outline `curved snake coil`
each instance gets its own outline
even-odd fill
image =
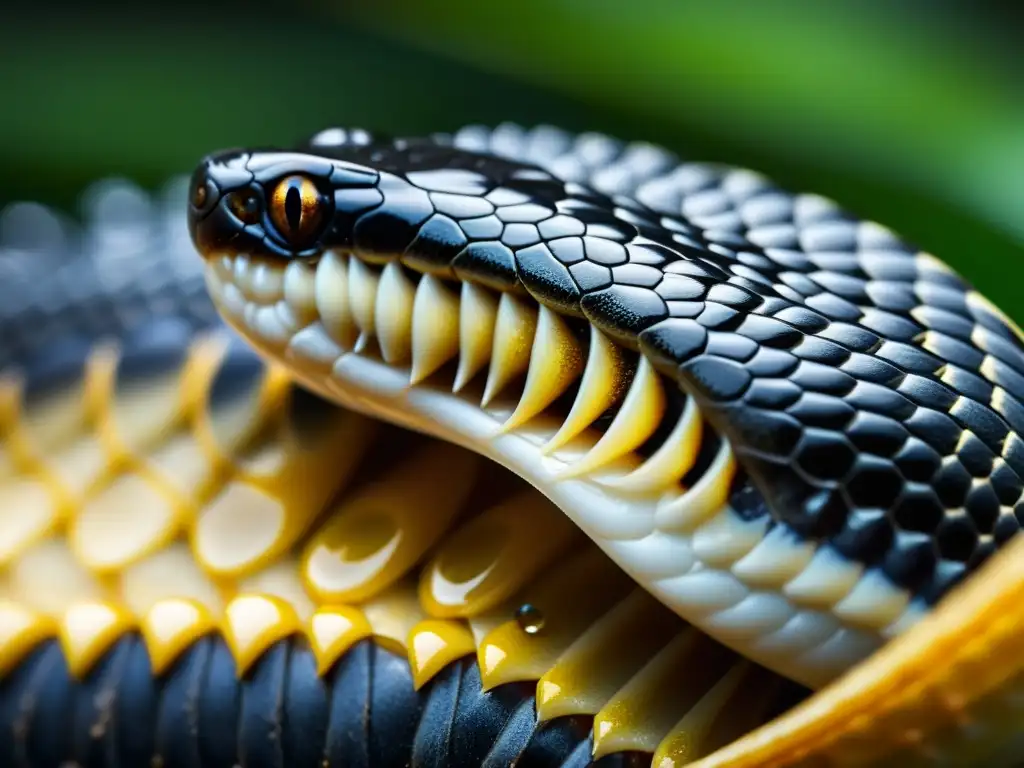
[[[790,196],[751,172],[683,162],[650,145],[509,126],[403,141],[332,128],[295,151],[234,151],[205,159],[189,184],[189,222],[216,308],[268,360],[268,368],[215,324],[196,288],[199,263],[179,238],[147,250],[143,233],[126,226],[115,246],[86,242],[91,254],[138,249],[119,269],[89,256],[69,264],[51,317],[90,318],[83,345],[50,349],[58,327],[36,320],[36,337],[7,352],[22,372],[8,381],[3,410],[9,471],[2,490],[32,515],[0,514],[5,589],[0,638],[0,725],[10,724],[0,748],[15,764],[176,765],[583,765],[587,764],[740,765],[964,759],[999,765],[1019,757],[1012,600],[1022,590],[1012,541],[1023,478],[1018,434],[1024,363],[1018,329],[937,260],[814,196]],[[780,716],[811,689],[853,670],[842,680]],[[918,704],[902,690],[941,693],[935,706]],[[64,739],[46,737],[63,717],[74,723]]]

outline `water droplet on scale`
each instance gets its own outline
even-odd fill
[[[543,614],[537,607],[527,603],[520,606],[516,612],[516,619],[520,627],[526,634],[533,635],[537,634],[543,629],[545,621]]]

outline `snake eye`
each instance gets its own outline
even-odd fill
[[[274,187],[270,202],[270,217],[279,234],[292,245],[299,246],[306,244],[317,234],[325,219],[327,203],[325,199],[313,182],[306,177],[297,175],[284,178]]]
[[[243,190],[231,193],[228,197],[228,204],[233,214],[245,224],[252,224],[259,221],[260,213],[260,201],[254,192],[250,190]]]

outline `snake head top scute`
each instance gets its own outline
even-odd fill
[[[876,225],[857,221],[820,197],[786,194],[752,173],[697,164],[676,164],[642,151],[620,164],[581,155],[551,136],[513,149],[481,146],[472,135],[396,141],[334,128],[295,151],[240,151],[207,157],[193,176],[190,224],[216,302],[231,325],[311,388],[337,402],[476,449],[531,480],[641,584],[685,618],[757,661],[814,686],[828,680],[910,626],[1017,532],[1024,517],[1024,347],[1016,327],[948,268]]]
[[[271,257],[313,259],[329,249],[348,249],[370,263],[398,259],[421,271],[464,280],[468,276],[502,290],[522,290],[513,252],[514,245],[540,242],[535,222],[552,217],[561,202],[572,203],[564,184],[541,168],[468,153],[422,141],[397,141],[385,144],[353,142],[325,145],[314,143],[308,149],[321,153],[266,151],[221,152],[204,160],[193,175],[189,225],[200,253],[231,251]],[[581,223],[564,216],[562,221],[547,221],[548,238],[583,233]],[[590,216],[592,227],[602,218],[613,228],[615,220],[595,207]],[[478,241],[498,241],[503,224],[511,225],[500,241],[504,247],[481,247]],[[495,219],[496,210],[503,205],[508,209]]]

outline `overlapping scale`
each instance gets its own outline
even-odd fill
[[[120,404],[116,359],[83,399],[81,384],[61,426],[14,407],[2,443],[12,460],[10,476],[0,480],[0,492],[37,505],[19,521],[2,515],[0,577],[0,668],[10,668],[49,638],[59,639],[73,674],[84,678],[125,633],[139,633],[157,675],[172,668],[201,638],[216,632],[225,638],[242,675],[281,641],[306,643],[322,676],[366,637],[407,659],[414,686],[420,689],[461,658],[477,656],[484,687],[536,682],[539,716],[598,715],[594,755],[620,750],[657,750],[668,759],[705,753],[729,730],[724,714],[744,708],[752,674],[778,679],[758,668],[732,667],[694,673],[692,652],[657,661],[693,633],[592,545],[551,501],[462,448],[379,427],[367,418],[307,399],[275,371],[216,336],[198,340],[173,373],[175,385],[152,388],[153,421],[141,432],[122,431],[123,418],[140,406]],[[366,349],[394,356],[426,379],[457,360],[468,380],[491,377],[497,327],[530,341],[524,357],[501,376],[523,383],[510,432],[530,424],[555,400],[596,380],[613,392],[604,400],[621,413],[633,388],[650,385],[607,345],[597,354],[552,314],[507,302],[502,322],[500,301],[473,288],[456,291],[435,277],[421,277],[411,295],[402,276],[371,278],[366,270],[357,280],[376,280],[374,314],[350,315]],[[688,471],[692,457],[667,465],[655,452],[631,474],[602,479],[658,490]],[[381,311],[387,296],[439,321],[433,330],[413,319],[408,337],[392,328]],[[307,319],[317,301],[316,275],[309,269],[284,280],[285,292],[303,299]],[[552,453],[584,460],[600,440],[578,445],[598,414],[586,413],[577,431]],[[663,667],[696,675],[689,698],[665,690],[654,671]],[[684,409],[674,430],[685,442],[700,440],[692,415]],[[467,338],[481,350],[477,363],[464,355]],[[466,325],[467,317],[490,321],[490,330]],[[761,723],[767,704],[747,718]],[[752,562],[750,548],[731,556]]]
[[[311,538],[302,559],[302,575],[310,592],[325,602],[343,602],[364,599],[397,581],[443,537],[448,527],[462,509],[484,460],[471,452],[450,444],[427,443],[373,482],[356,491],[331,511],[330,517]]]
[[[329,499],[345,486],[355,470],[378,423],[358,414],[334,408],[298,389],[292,389],[280,420],[235,456],[231,476],[221,493],[205,508],[193,525],[190,534],[195,551],[206,568],[220,575],[239,576],[258,568],[269,559],[288,551],[311,526]]]
[[[469,617],[490,611],[509,599],[529,582],[550,568],[583,538],[577,528],[548,500],[532,489],[527,489],[472,517],[441,544],[421,572],[419,590],[421,603],[431,615],[439,617]]]
[[[665,611],[655,599],[642,590],[635,590],[595,622],[588,631],[578,637],[538,681],[537,696],[537,716],[543,720],[572,715],[596,715],[622,686],[662,647],[685,627],[682,621]],[[595,668],[603,670],[596,684],[592,672]],[[637,627],[644,627],[643,632],[637,632]]]

